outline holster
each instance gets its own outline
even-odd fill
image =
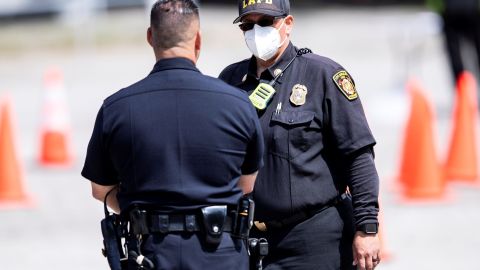
[[[240,200],[238,204],[233,229],[233,236],[244,239],[248,239],[251,227],[253,226],[254,213],[254,209],[255,205],[253,200],[248,196],[243,196]]]
[[[126,257],[123,250],[121,240],[121,235],[119,224],[119,215],[107,215],[101,222],[101,227],[103,238],[104,248],[102,251],[103,255],[107,258],[109,265],[112,270],[119,270],[126,269]]]
[[[205,207],[201,209],[203,223],[205,231],[205,236],[206,244],[216,247],[221,243],[224,227],[227,215],[227,208],[226,204],[221,206],[213,206]]]
[[[141,210],[137,207],[134,207],[129,213],[129,217],[131,229],[130,232],[134,235],[144,235],[149,234],[148,222],[148,218],[147,213],[145,210]]]

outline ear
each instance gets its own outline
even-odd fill
[[[201,31],[199,30],[196,35],[195,42],[195,55],[197,59],[199,58],[202,44],[202,40]]]
[[[151,45],[149,46],[154,47],[153,44],[153,35],[151,27],[148,27],[147,32],[147,42]]]
[[[293,29],[294,23],[294,17],[292,15],[288,15],[285,19],[286,29],[286,34],[289,35],[291,34]]]

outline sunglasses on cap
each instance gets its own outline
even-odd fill
[[[243,22],[237,26],[244,32],[248,31],[254,28],[255,23],[256,24],[262,27],[272,26],[274,22],[278,19],[285,18],[283,17],[262,17],[259,21],[255,22]]]

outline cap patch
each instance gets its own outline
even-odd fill
[[[242,4],[243,9],[244,9],[250,6],[257,4],[270,4],[271,6],[273,0],[243,0],[243,6]]]
[[[358,98],[358,95],[354,84],[350,76],[345,70],[337,72],[333,77],[333,80],[336,84],[340,90],[345,96],[350,101],[354,100]]]
[[[290,5],[289,0],[239,0],[238,3],[239,15],[234,21],[234,23],[238,23],[245,15],[250,14],[262,14],[267,16],[276,17],[283,17],[290,14]]]

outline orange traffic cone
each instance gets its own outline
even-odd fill
[[[478,169],[477,146],[477,135],[476,130],[478,117],[477,108],[476,85],[474,76],[468,72],[464,72],[459,77],[457,84],[457,90],[455,105],[453,113],[453,127],[451,141],[446,163],[445,168],[446,178],[449,180],[459,180],[473,183],[479,179]]]
[[[405,132],[403,153],[399,176],[399,180],[404,189],[403,194],[406,199],[416,199],[439,198],[444,194],[445,181],[436,154],[433,132],[433,123],[434,119],[433,112],[417,81],[411,81],[406,85],[411,97],[411,109]]]
[[[10,113],[10,106],[8,101],[0,101],[0,208],[10,208],[30,206],[33,204],[31,199],[24,190],[24,185],[23,185],[21,169],[17,159],[14,145],[13,132]]]
[[[66,97],[64,92],[63,77],[61,71],[55,68],[50,68],[45,75],[45,96],[43,112],[43,121],[41,131],[40,153],[39,158],[40,163],[45,166],[67,167],[71,165],[73,157],[70,146],[70,128],[67,107]]]

